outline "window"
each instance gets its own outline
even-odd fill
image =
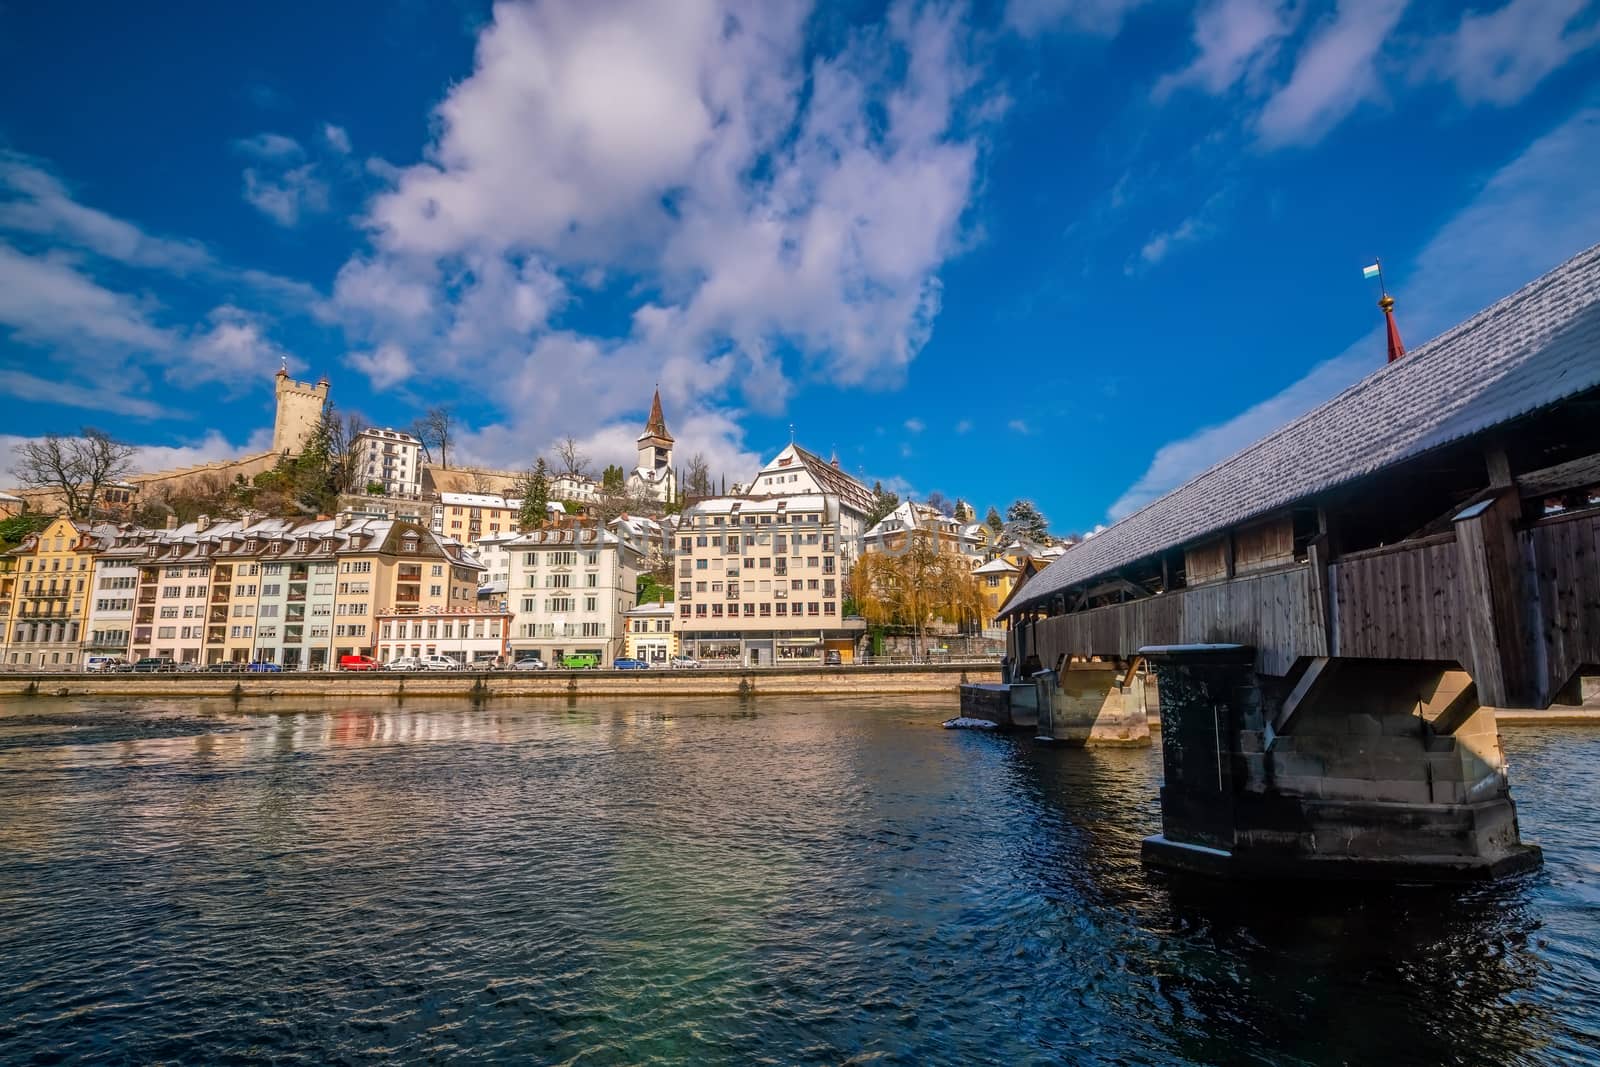
[[[596,588],[598,585],[598,574],[593,572],[585,574],[585,586],[591,588]]]
[[[559,573],[557,574],[546,574],[545,588],[569,588],[571,585],[571,573]]]
[[[696,618],[705,618],[707,614],[707,606],[704,604],[695,604],[695,614]]]
[[[181,586],[164,586],[160,588],[162,598],[178,599],[181,595]]]
[[[582,624],[581,636],[586,637],[600,637],[604,636],[604,624],[597,622],[586,622]]]
[[[178,608],[174,606],[172,607],[162,607],[159,613],[161,618],[166,619],[174,619],[178,617]]]
[[[571,551],[556,551],[548,553],[547,561],[550,566],[575,566],[577,561],[575,552]]]
[[[429,597],[438,597],[442,595],[442,586],[438,585],[430,585],[429,590]]]
[[[587,612],[593,612],[597,610],[597,597],[593,596],[586,596],[584,599],[584,610]]]
[[[157,628],[157,639],[166,640],[174,639],[176,635],[176,627],[167,626]]]
[[[261,585],[261,595],[264,597],[280,596],[281,586],[279,583],[271,583]]]
[[[264,604],[259,606],[258,613],[258,618],[274,618],[278,616],[279,605]]]
[[[568,597],[555,597],[546,599],[545,608],[546,612],[569,612],[574,610],[574,602],[572,598]]]
[[[431,577],[443,577],[443,565],[433,565],[431,568]]]

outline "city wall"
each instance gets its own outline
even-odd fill
[[[950,697],[953,708],[961,682],[998,682],[998,664],[945,665],[611,671],[483,672],[391,672],[218,674],[196,673],[154,674],[0,674],[0,697],[281,697],[456,697],[474,700],[537,697],[811,696],[884,696],[929,695]]]

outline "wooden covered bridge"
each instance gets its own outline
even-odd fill
[[[1520,853],[1492,720],[1479,707],[1537,707],[1580,699],[1580,674],[1600,661],[1600,247],[1590,249],[1064,554],[1016,591],[1004,610],[1012,624],[1011,658],[1070,675],[1093,664],[1119,664],[1124,685],[1141,656],[1156,667],[1167,746],[1167,791],[1182,791],[1195,773],[1235,799],[1294,796],[1341,802],[1414,803],[1455,809],[1449,833],[1475,843],[1440,855],[1490,858],[1481,868]],[[1213,768],[1184,766],[1182,715],[1185,704],[1233,709],[1209,727]],[[1199,835],[1196,841],[1229,853],[1298,835],[1296,849],[1324,856],[1299,804],[1297,831],[1251,837],[1247,827]],[[1498,797],[1504,810],[1467,812],[1466,808]]]

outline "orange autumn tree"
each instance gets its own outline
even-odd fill
[[[939,551],[934,539],[918,531],[895,552],[867,552],[856,561],[851,571],[851,590],[858,612],[871,624],[905,627],[913,632],[915,653],[921,656],[926,627],[936,621],[960,626],[981,618],[984,607],[981,591],[967,560],[958,554]]]

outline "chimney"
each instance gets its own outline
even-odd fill
[[[176,530],[179,524],[176,515],[168,515],[165,521],[165,529],[168,531]]]
[[[344,529],[348,526],[351,517],[349,511],[341,511],[334,518],[334,525],[335,529]]]
[[[204,532],[209,529],[211,522],[210,516],[206,514],[198,514],[196,520],[196,528],[197,532]]]

